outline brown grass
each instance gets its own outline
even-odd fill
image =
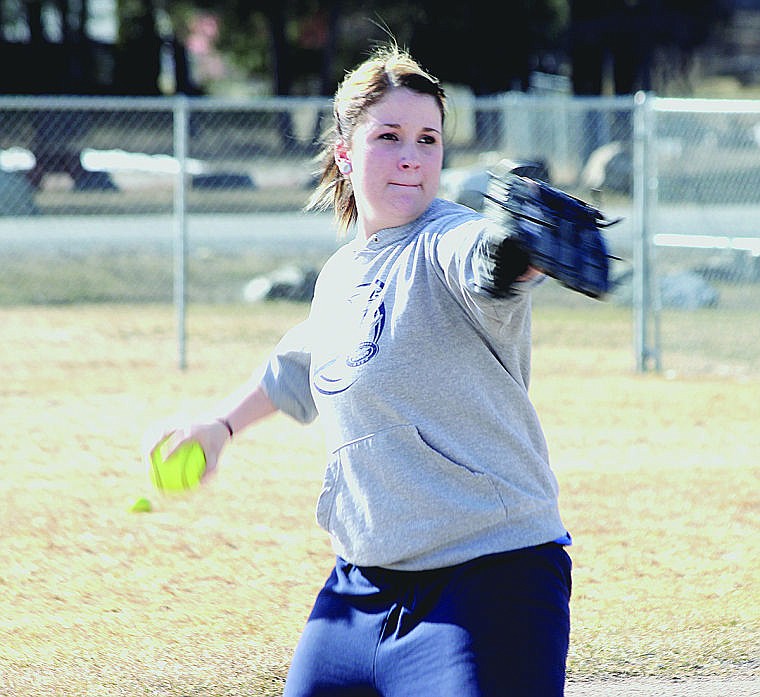
[[[227,452],[220,475],[203,491],[184,498],[162,498],[152,493],[138,449],[145,429],[170,413],[200,410],[239,384],[264,357],[283,330],[305,315],[303,305],[279,303],[244,307],[193,307],[189,318],[188,371],[176,370],[173,310],[157,306],[108,306],[0,309],[3,423],[6,458],[0,507],[0,695],[278,695],[303,622],[333,559],[326,540],[314,523],[313,510],[323,474],[319,425],[303,428],[279,416],[239,438]],[[640,376],[632,372],[630,312],[604,304],[582,305],[573,309],[536,309],[533,397],[543,421],[560,485],[563,515],[574,537],[573,641],[569,663],[570,681],[625,675],[669,677],[757,675],[760,638],[760,594],[758,582],[758,466],[760,410],[757,378]],[[130,505],[141,495],[152,499],[152,513],[130,513]]]

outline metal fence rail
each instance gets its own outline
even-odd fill
[[[4,273],[0,283],[0,304],[80,302],[175,302],[177,313],[180,364],[185,365],[185,303],[242,301],[251,278],[297,256],[300,264],[318,266],[338,244],[329,215],[304,215],[301,210],[312,188],[317,141],[331,104],[324,99],[296,98],[225,100],[201,98],[40,98],[0,97],[0,251]],[[596,201],[608,214],[624,220],[608,233],[613,253],[628,260],[619,270],[620,283],[612,301],[631,304],[635,362],[638,370],[712,370],[717,365],[752,366],[757,354],[698,346],[700,333],[687,330],[718,318],[735,324],[730,343],[745,345],[760,338],[737,314],[757,306],[760,256],[760,103],[752,101],[662,99],[652,95],[595,98],[514,93],[480,99],[452,88],[446,126],[447,147],[441,194],[478,208],[487,169],[502,158],[541,163],[551,182],[578,196]]]
[[[646,164],[650,183],[649,220],[642,233],[653,257],[651,265],[653,294],[646,307],[657,323],[656,339],[652,343],[658,369],[667,363],[668,370],[743,374],[756,368],[760,354],[760,152],[760,102],[745,100],[694,100],[657,98],[646,100],[644,108],[650,111],[646,136],[651,152]]]

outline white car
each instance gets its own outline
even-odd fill
[[[479,164],[471,167],[449,168],[442,169],[440,183],[440,197],[468,206],[479,211],[483,208],[483,196],[489,180],[489,166]],[[512,161],[514,171],[519,174],[550,183],[547,166],[542,162],[520,161]]]

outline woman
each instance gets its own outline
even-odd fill
[[[505,239],[505,231],[473,210],[436,198],[443,159],[444,93],[439,83],[397,46],[381,48],[345,78],[334,96],[334,127],[326,140],[321,178],[309,208],[334,207],[339,228],[356,235],[329,259],[320,273],[308,320],[286,334],[264,367],[219,419],[174,432],[169,448],[193,438],[203,445],[210,473],[230,437],[279,409],[305,424],[320,415],[326,434],[328,458],[324,486],[317,503],[317,520],[331,536],[337,565],[317,598],[294,656],[285,691],[285,696],[348,695],[487,697],[495,695],[563,695],[569,632],[570,561],[563,546],[571,542],[558,514],[557,491],[542,430],[528,395],[530,355],[530,291],[541,278]]]

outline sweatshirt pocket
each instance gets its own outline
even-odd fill
[[[448,544],[465,539],[506,521],[506,513],[503,503],[491,479],[447,458],[429,446],[412,425],[400,425],[351,441],[334,451],[326,472],[323,488],[317,503],[317,522],[332,535],[339,554],[357,565],[387,565],[410,559]]]

